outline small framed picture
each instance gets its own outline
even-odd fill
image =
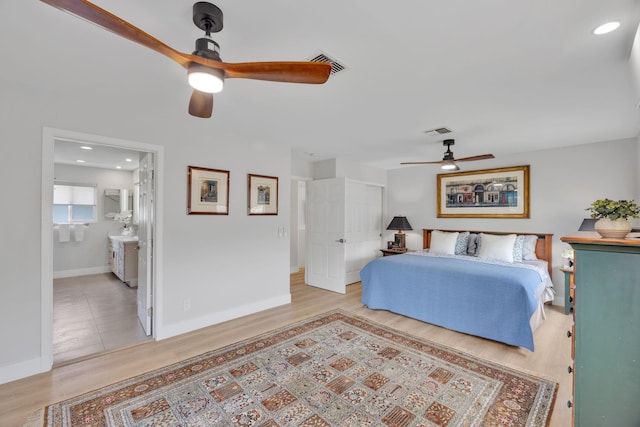
[[[219,215],[228,215],[229,211],[229,183],[230,175],[229,171],[188,166],[188,214]]]
[[[248,174],[248,189],[247,193],[248,199],[248,215],[278,215],[278,177],[250,174]]]

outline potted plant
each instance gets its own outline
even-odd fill
[[[598,219],[595,224],[595,229],[602,237],[617,238],[624,238],[631,230],[631,226],[627,218],[638,218],[640,214],[640,208],[634,201],[620,200],[600,199],[593,202],[590,207],[585,210],[591,212],[591,218]]]
[[[131,209],[126,211],[122,211],[114,215],[114,220],[115,220],[123,224],[123,226],[121,234],[124,236],[133,236],[133,228],[130,224],[132,217],[132,213]]]

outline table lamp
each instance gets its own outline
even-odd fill
[[[399,232],[395,233],[395,239],[397,244],[400,249],[406,249],[406,235],[402,230],[412,230],[412,228],[406,217],[402,216],[395,216],[390,223],[387,228],[387,230],[396,230]]]
[[[598,219],[587,218],[585,219],[584,219],[578,231],[591,231],[591,232],[595,231],[595,223]]]

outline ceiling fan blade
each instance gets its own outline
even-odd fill
[[[453,162],[468,161],[482,160],[495,158],[494,154],[484,154],[482,155],[472,156],[458,159],[454,159]],[[424,162],[402,162],[401,165],[410,165],[431,164],[441,164],[445,162],[445,160],[440,161]]]
[[[138,43],[170,58],[186,68],[191,61],[190,55],[182,53],[172,48],[136,27],[113,14],[85,0],[41,0],[41,1],[59,9],[84,19],[129,40]]]
[[[430,162],[403,162],[399,164],[404,165],[413,165],[430,164],[440,164],[444,162],[442,161],[432,161]]]
[[[267,81],[297,83],[318,84],[324,83],[328,80],[331,70],[331,64],[319,62],[249,62],[245,63],[224,63],[223,68],[226,73],[228,78],[242,78]]]
[[[480,155],[468,157],[457,159],[455,159],[456,162],[465,161],[474,161],[479,160],[492,159],[496,157],[492,154],[482,154],[484,155]]]
[[[227,63],[190,54],[180,52],[115,15],[86,0],[40,0],[45,3],[86,20],[129,40],[149,48],[171,59],[187,69],[191,63],[197,63],[209,67],[224,70],[227,78],[242,78],[280,82],[319,84],[326,82],[330,74],[332,64],[311,62],[265,62]]]
[[[210,118],[212,114],[213,106],[213,94],[206,93],[194,90],[190,99],[189,106],[189,114],[196,117],[203,118]]]

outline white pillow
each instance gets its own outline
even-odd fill
[[[537,260],[537,257],[535,251],[536,246],[538,238],[538,236],[532,235],[526,235],[524,240],[523,251],[523,260],[530,261]]]
[[[512,264],[514,260],[513,257],[514,245],[516,238],[516,234],[504,235],[496,235],[481,233],[481,244],[478,255],[479,258],[508,262]]]
[[[514,245],[513,252],[513,256],[514,262],[522,262],[523,260],[523,251],[525,236],[523,235],[517,235]]]
[[[459,232],[442,232],[437,230],[433,230],[431,234],[430,246],[429,251],[436,253],[449,254],[451,255],[455,254],[456,243],[458,238]]]

